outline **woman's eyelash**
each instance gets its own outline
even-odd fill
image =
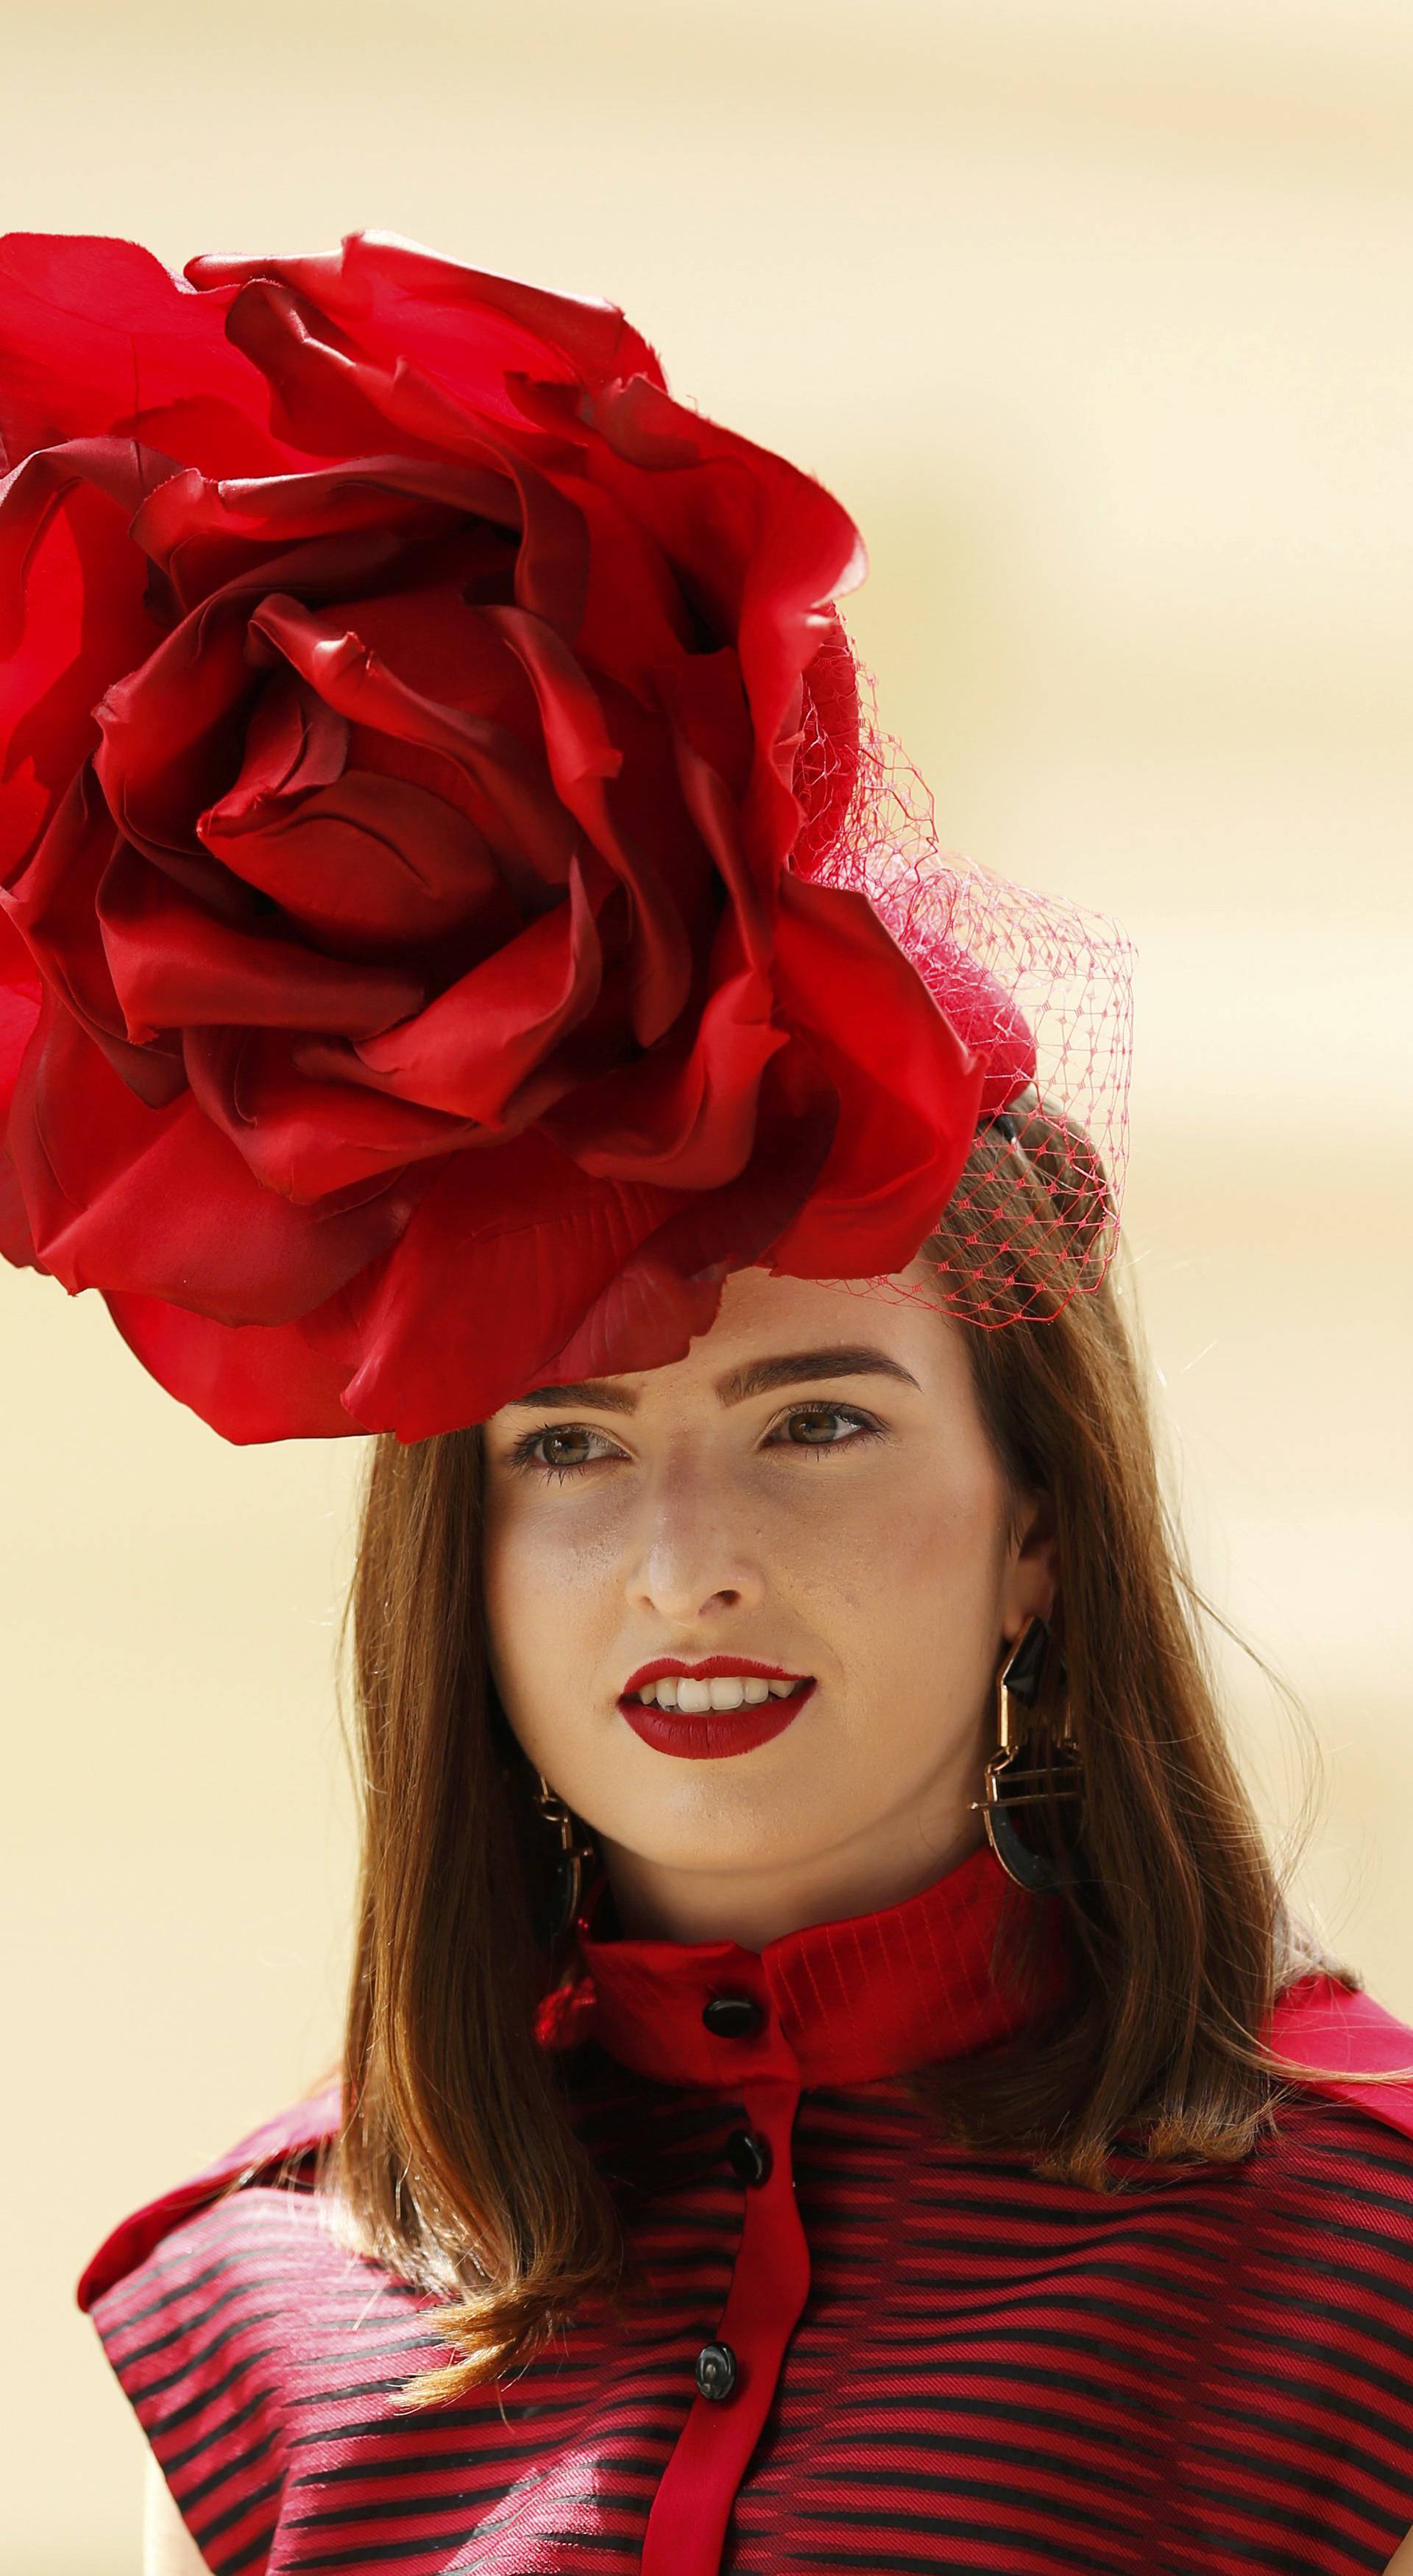
[[[833,1414],[837,1422],[850,1422],[853,1436],[846,1440],[785,1440],[779,1448],[802,1448],[822,1456],[832,1448],[857,1448],[857,1444],[883,1430],[883,1426],[855,1404],[789,1404],[770,1427],[770,1433],[782,1429],[786,1422],[805,1422],[819,1414]]]
[[[857,1447],[864,1440],[875,1440],[883,1426],[856,1404],[788,1404],[767,1431],[766,1448],[794,1448],[819,1459],[831,1451]],[[585,1468],[598,1465],[594,1458],[539,1458],[540,1440],[578,1435],[584,1440],[605,1440],[610,1437],[589,1422],[540,1422],[537,1430],[525,1433],[510,1451],[510,1467],[530,1469],[564,1484],[565,1476],[582,1476]],[[848,1440],[779,1440],[774,1436],[790,1422],[805,1422],[822,1414],[849,1425]]]
[[[607,1440],[607,1432],[601,1432],[587,1422],[541,1422],[537,1432],[526,1432],[510,1451],[510,1465],[519,1468],[538,1468],[541,1476],[555,1476],[563,1484],[567,1476],[579,1476],[585,1466],[592,1466],[592,1458],[534,1458],[541,1440],[547,1440],[558,1432],[562,1440],[568,1440],[576,1431],[586,1440]]]

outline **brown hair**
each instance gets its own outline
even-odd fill
[[[929,1253],[955,1284],[978,1274],[977,1243],[995,1253],[985,1299],[994,1315],[998,1278],[1014,1295],[1014,1321],[964,1331],[984,1418],[1016,1492],[1046,1492],[1056,1514],[1068,1700],[1084,1766],[1084,1852],[1090,1883],[1022,1910],[1037,1944],[1062,1908],[1077,1970],[1073,2003],[1043,2033],[971,2062],[918,2070],[910,2082],[957,2138],[1029,2154],[1044,2171],[1102,2190],[1116,2144],[1165,2160],[1242,2158],[1273,2118],[1279,2090],[1258,2038],[1275,1995],[1321,1958],[1289,1918],[1247,1795],[1229,1753],[1194,1614],[1198,1605],[1163,1503],[1139,1370],[1112,1282],[1089,1283],[1041,1321],[1033,1315],[1035,1271],[1016,1255],[1018,1199],[1053,1268],[1054,1203],[1080,1165],[1076,1135],[1034,1102],[1017,1141],[983,1130]],[[573,2129],[561,2059],[534,2036],[537,2006],[573,1965],[534,1937],[553,1845],[532,1804],[534,1777],[495,1700],[487,1671],[480,1572],[481,1440],[474,1427],[404,1446],[388,1435],[373,1443],[350,1607],[363,1825],[359,1922],[344,2058],[346,2120],[320,2176],[344,2239],[447,2303],[437,2327],[462,2358],[411,2383],[410,2404],[455,2395],[530,2358],[584,2301],[619,2301],[630,2261],[612,2197]],[[1096,1255],[1097,1226],[1072,1236],[1073,1288]]]

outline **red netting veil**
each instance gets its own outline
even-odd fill
[[[615,306],[461,266],[387,235],[354,234],[329,256],[191,259],[180,278],[124,240],[14,235],[0,246],[0,1251],[78,1291],[95,1288],[144,1366],[231,1441],[391,1430],[405,1441],[479,1420],[534,1383],[665,1363],[710,1324],[727,1274],[758,1262],[783,1274],[878,1284],[910,1265],[949,1208],[948,1253],[924,1256],[921,1289],[980,1325],[1051,1313],[1104,1274],[1117,1222],[1128,1045],[1129,951],[1114,927],[940,852],[927,791],[885,733],[838,607],[866,568],[858,529],[818,481],[671,396],[658,357]],[[967,1191],[982,1185],[990,1221],[967,1251]]]

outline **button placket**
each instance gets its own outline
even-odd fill
[[[649,2512],[641,2576],[716,2576],[735,2494],[764,2424],[787,2346],[809,2292],[809,2253],[795,2198],[789,2143],[801,2087],[795,2054],[756,1998],[736,1994],[711,1997],[702,2011],[703,2025],[725,2041],[739,2042],[744,2060],[755,2059],[760,2072],[730,2071],[731,2046],[722,2046],[722,2081],[737,2087],[750,2125],[733,2132],[727,2146],[731,2161],[746,2183],[741,2234],[729,2292],[715,2337],[698,2353],[695,2370],[697,2392]]]

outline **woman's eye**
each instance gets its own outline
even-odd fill
[[[772,1444],[816,1448],[841,1446],[860,1436],[866,1436],[877,1428],[870,1417],[852,1409],[834,1405],[816,1404],[792,1408],[774,1427],[770,1436]]]
[[[526,1433],[511,1452],[510,1464],[524,1470],[538,1470],[561,1477],[622,1457],[624,1453],[608,1433],[587,1424],[553,1423]],[[763,1445],[818,1452],[856,1444],[878,1435],[881,1427],[869,1414],[838,1404],[813,1403],[792,1406],[769,1428]]]
[[[606,1435],[587,1425],[547,1425],[521,1442],[515,1454],[517,1464],[537,1466],[562,1472],[591,1464],[602,1457],[620,1454]]]

